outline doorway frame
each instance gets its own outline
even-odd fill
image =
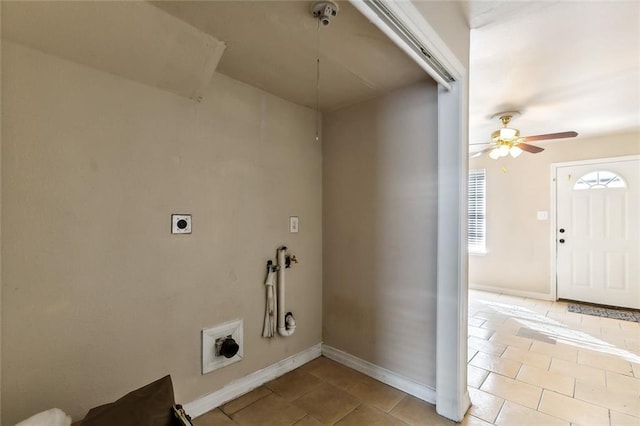
[[[446,82],[417,56],[411,47],[395,33],[393,29],[378,17],[368,4],[371,0],[349,0],[352,5],[364,15],[400,48],[412,58],[438,83],[438,139],[437,254],[436,335],[436,410],[438,414],[458,422],[462,421],[471,404],[467,387],[468,277],[467,222],[468,147],[468,71],[412,2],[398,2],[391,0],[378,0],[423,44],[454,78],[455,82]]]
[[[550,172],[551,174],[551,210],[550,235],[551,255],[550,294],[553,301],[557,301],[558,286],[557,273],[557,247],[556,240],[557,218],[558,213],[557,208],[557,183],[556,179],[558,168],[562,167],[566,167],[616,162],[634,160],[640,160],[640,153],[634,155],[630,155],[580,160],[566,162],[552,163]]]

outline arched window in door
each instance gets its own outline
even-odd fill
[[[599,189],[608,188],[625,188],[626,184],[623,178],[613,172],[602,170],[594,171],[586,174],[577,180],[573,188],[575,190]]]

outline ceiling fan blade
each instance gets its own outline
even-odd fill
[[[516,145],[516,146],[524,151],[531,153],[538,153],[544,151],[544,148],[539,147],[532,145],[524,143],[520,143]]]
[[[546,134],[531,136],[527,136],[523,138],[526,142],[530,142],[544,140],[560,139],[565,138],[570,138],[575,137],[579,134],[574,131],[570,131],[566,132],[562,132],[558,133]]]

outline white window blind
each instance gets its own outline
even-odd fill
[[[486,252],[486,169],[474,169],[469,171],[468,186],[468,248],[469,252],[482,253]]]

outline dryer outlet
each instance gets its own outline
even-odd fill
[[[243,319],[237,319],[210,328],[202,329],[202,375],[242,360],[244,347],[243,342]],[[216,351],[216,342],[229,336],[232,337],[234,341],[238,344],[239,348],[236,354],[232,357],[228,358],[219,353],[219,344]]]

